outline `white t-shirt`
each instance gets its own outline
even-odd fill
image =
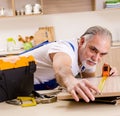
[[[41,47],[35,49],[21,55],[27,56],[29,55],[33,55],[35,59],[37,67],[37,69],[35,73],[34,74],[34,84],[38,84],[46,82],[55,78],[54,71],[53,72],[52,62],[49,56],[50,53],[63,52],[67,54],[71,57],[72,61],[72,63],[71,68],[74,76],[75,76],[80,72],[80,68],[78,64],[78,46],[77,39],[73,39],[73,40],[66,41],[62,40],[55,42],[49,43],[45,45],[44,45]]]

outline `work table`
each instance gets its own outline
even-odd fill
[[[57,101],[57,102],[46,104],[39,104],[36,106],[28,107],[24,107],[24,108],[20,106],[12,105],[5,103],[6,102],[0,103],[0,115],[3,116],[26,116],[24,115],[33,116],[46,116],[50,115],[55,116],[91,116],[119,116],[120,114],[120,104],[116,105],[107,104],[93,103],[76,102],[74,101]]]
[[[81,99],[79,102],[75,102],[73,99],[65,100],[60,100],[60,99],[56,102],[45,104],[37,104],[36,106],[26,107],[19,106],[15,105],[8,104],[5,102],[1,102],[0,105],[0,115],[3,116],[28,116],[47,116],[120,116],[120,104],[115,105],[111,104],[99,103],[89,103],[83,102]],[[108,81],[107,82],[108,85],[114,85],[110,87],[114,90],[113,88],[115,87],[119,88],[119,81],[117,80],[118,84],[117,82],[115,86],[114,83],[115,82],[117,81],[111,81],[112,83],[113,84],[108,84]],[[51,91],[37,91],[42,94],[47,93],[53,92]],[[112,77],[110,78],[115,80],[116,78],[119,79],[119,77]],[[117,92],[115,91],[114,91],[115,93]],[[57,97],[58,99],[58,94]],[[93,79],[95,79],[94,77]]]
[[[89,103],[83,102],[80,98],[80,100],[81,101],[77,102],[72,99],[63,100],[59,99],[61,97],[58,97],[60,93],[56,95],[58,99],[57,102],[50,103],[46,104],[37,104],[36,106],[26,107],[19,106],[15,105],[8,104],[5,102],[0,103],[0,115],[3,116],[27,116],[25,115],[32,116],[51,116],[120,116],[120,104],[114,105],[114,104],[96,103]],[[114,86],[111,86],[115,93],[117,92],[114,89],[114,87],[117,88],[115,87],[119,88],[119,83],[118,78],[120,81],[119,77],[111,77],[112,81],[111,81],[112,83],[111,84],[107,82],[111,82],[109,80],[105,83],[108,83],[105,85],[112,85]],[[52,93],[56,91],[56,90],[51,91],[50,90],[46,91],[37,91],[42,94],[48,93]],[[106,86],[104,86],[104,88],[109,88]],[[97,79],[93,78],[93,81],[95,80]],[[104,90],[103,88],[103,92],[105,92]],[[114,81],[115,83],[115,85],[114,85]],[[94,82],[92,83],[95,84]],[[113,80],[117,80],[115,81]]]

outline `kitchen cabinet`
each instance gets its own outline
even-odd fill
[[[0,17],[14,16],[23,15],[29,15],[42,14],[42,0],[0,0]],[[38,7],[39,11],[39,12],[37,11],[38,12],[33,12],[35,7],[36,5],[36,11],[37,9]],[[30,5],[31,7],[33,9],[30,9]],[[27,9],[27,14],[26,12]]]
[[[106,0],[43,0],[43,13],[46,14],[53,14],[60,13],[75,12],[79,12],[90,11],[103,10],[105,9],[106,11],[105,4]],[[112,8],[115,9],[115,8],[116,7]],[[106,8],[109,9],[111,8]]]
[[[52,14],[61,13],[78,12],[88,11],[103,10],[105,7],[105,1],[107,0],[0,0],[0,17],[13,16],[23,15],[27,15],[44,14]],[[32,5],[32,13],[28,12],[26,13],[28,14],[24,14],[25,12],[25,6],[28,5]],[[33,11],[35,3],[36,4],[40,4],[40,11],[39,13],[35,12],[35,14]]]
[[[67,13],[67,12],[83,12],[83,11],[94,11],[96,9],[96,6],[95,5],[97,5],[97,2],[98,0],[0,0],[0,17],[6,17],[6,16],[18,16],[18,15],[24,15],[24,12],[25,12],[25,7],[26,5],[31,4],[32,6],[35,5],[36,3],[41,5],[41,9],[40,9],[41,10],[40,13],[38,13],[38,14],[55,14],[55,13]],[[28,14],[31,15],[32,14],[33,15],[34,13]],[[35,14],[37,14],[36,12]],[[103,0],[102,0],[103,3]]]
[[[43,0],[43,13],[45,14],[49,14],[62,13],[77,12],[89,11],[93,11],[95,6],[94,7],[95,3],[96,0]]]

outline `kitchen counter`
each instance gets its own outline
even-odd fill
[[[3,57],[11,55],[17,55],[24,51],[23,49],[18,49],[20,50],[15,50],[10,52],[4,51],[0,51],[0,57]]]

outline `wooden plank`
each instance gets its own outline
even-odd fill
[[[47,40],[50,42],[55,41],[55,36],[54,27],[52,26],[48,26],[50,27],[40,27],[36,33],[34,35],[34,41],[35,45],[37,45]]]
[[[117,77],[108,77],[105,83],[103,90],[101,94],[95,94],[93,95],[97,98],[105,97],[120,96],[120,76],[115,76]],[[72,94],[70,94],[66,91],[64,91],[60,93],[57,95],[57,98],[60,100],[70,99],[73,99],[71,95]],[[87,78],[91,83],[97,87],[98,87],[99,81],[100,83],[101,78],[97,77],[95,78]],[[80,98],[81,100],[81,97]]]

